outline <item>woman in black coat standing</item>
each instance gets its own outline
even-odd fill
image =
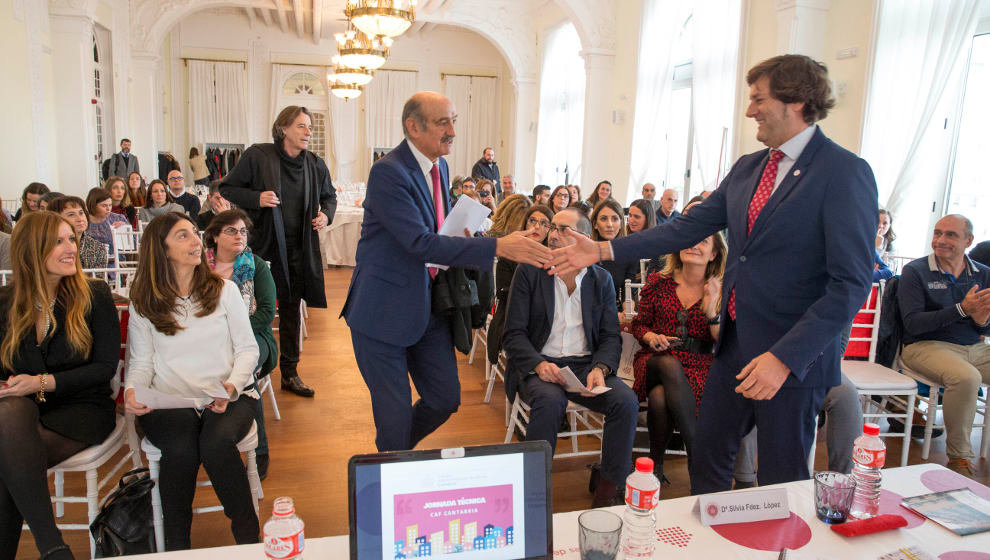
[[[27,522],[43,559],[62,560],[74,558],[55,525],[47,482],[47,469],[88,447],[102,443],[114,429],[116,421],[110,383],[118,363],[120,348],[120,327],[109,287],[101,281],[90,281],[82,274],[74,228],[56,213],[36,212],[23,216],[12,236],[13,282],[0,291],[0,380],[0,494],[0,560],[15,558],[23,520]]]

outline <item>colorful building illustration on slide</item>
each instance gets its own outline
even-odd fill
[[[394,496],[394,559],[421,558],[479,550],[492,550],[512,545],[514,541],[512,484],[444,491],[398,494]]]

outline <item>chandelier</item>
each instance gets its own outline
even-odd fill
[[[388,37],[372,37],[349,29],[347,32],[334,34],[337,42],[339,57],[339,64],[344,67],[354,69],[375,70],[383,66],[393,41]]]
[[[371,81],[373,77],[373,71],[361,68],[347,68],[341,64],[339,55],[332,58],[333,66],[331,71],[328,75],[328,79],[332,82],[344,84],[361,86],[365,85]]]
[[[333,94],[337,97],[346,100],[357,98],[362,92],[362,86],[351,84],[338,83],[331,84],[330,89]]]
[[[416,0],[348,0],[344,11],[345,15],[355,27],[370,37],[396,37],[407,31],[415,19],[415,12]],[[400,8],[405,4],[405,9]]]

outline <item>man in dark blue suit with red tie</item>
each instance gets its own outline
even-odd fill
[[[580,239],[576,245],[556,251],[553,265],[559,273],[606,259],[625,261],[668,253],[691,246],[720,229],[728,228],[729,251],[723,284],[720,336],[702,398],[695,442],[689,452],[692,494],[730,490],[734,458],[743,435],[758,426],[759,484],[764,485],[808,478],[807,460],[816,428],[815,422],[828,388],[840,383],[839,337],[868,296],[872,278],[874,243],[878,212],[876,183],[868,163],[829,140],[816,125],[834,104],[825,67],[804,55],[783,55],[763,61],[749,71],[750,103],[746,114],[758,123],[757,139],[770,148],[741,157],[715,192],[688,214],[656,228],[609,243],[595,243]]]
[[[426,264],[482,268],[492,267],[495,255],[543,267],[550,259],[549,249],[525,237],[526,231],[496,239],[446,236],[437,234],[450,208],[448,167],[442,156],[448,154],[455,135],[456,110],[452,102],[441,94],[421,91],[405,102],[402,117],[405,140],[371,167],[364,207],[365,213],[350,288],[341,314],[349,324],[357,364],[370,391],[377,433],[376,442],[379,451],[412,449],[420,440],[438,428],[460,405],[460,390],[449,319],[431,312],[431,285],[437,269]],[[420,398],[413,406],[409,378],[415,385]]]

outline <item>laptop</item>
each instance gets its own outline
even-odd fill
[[[358,455],[351,458],[348,464],[350,552],[351,560],[402,559],[420,557],[460,559],[513,560],[549,558],[552,553],[551,449],[548,443],[541,441],[485,446]]]

